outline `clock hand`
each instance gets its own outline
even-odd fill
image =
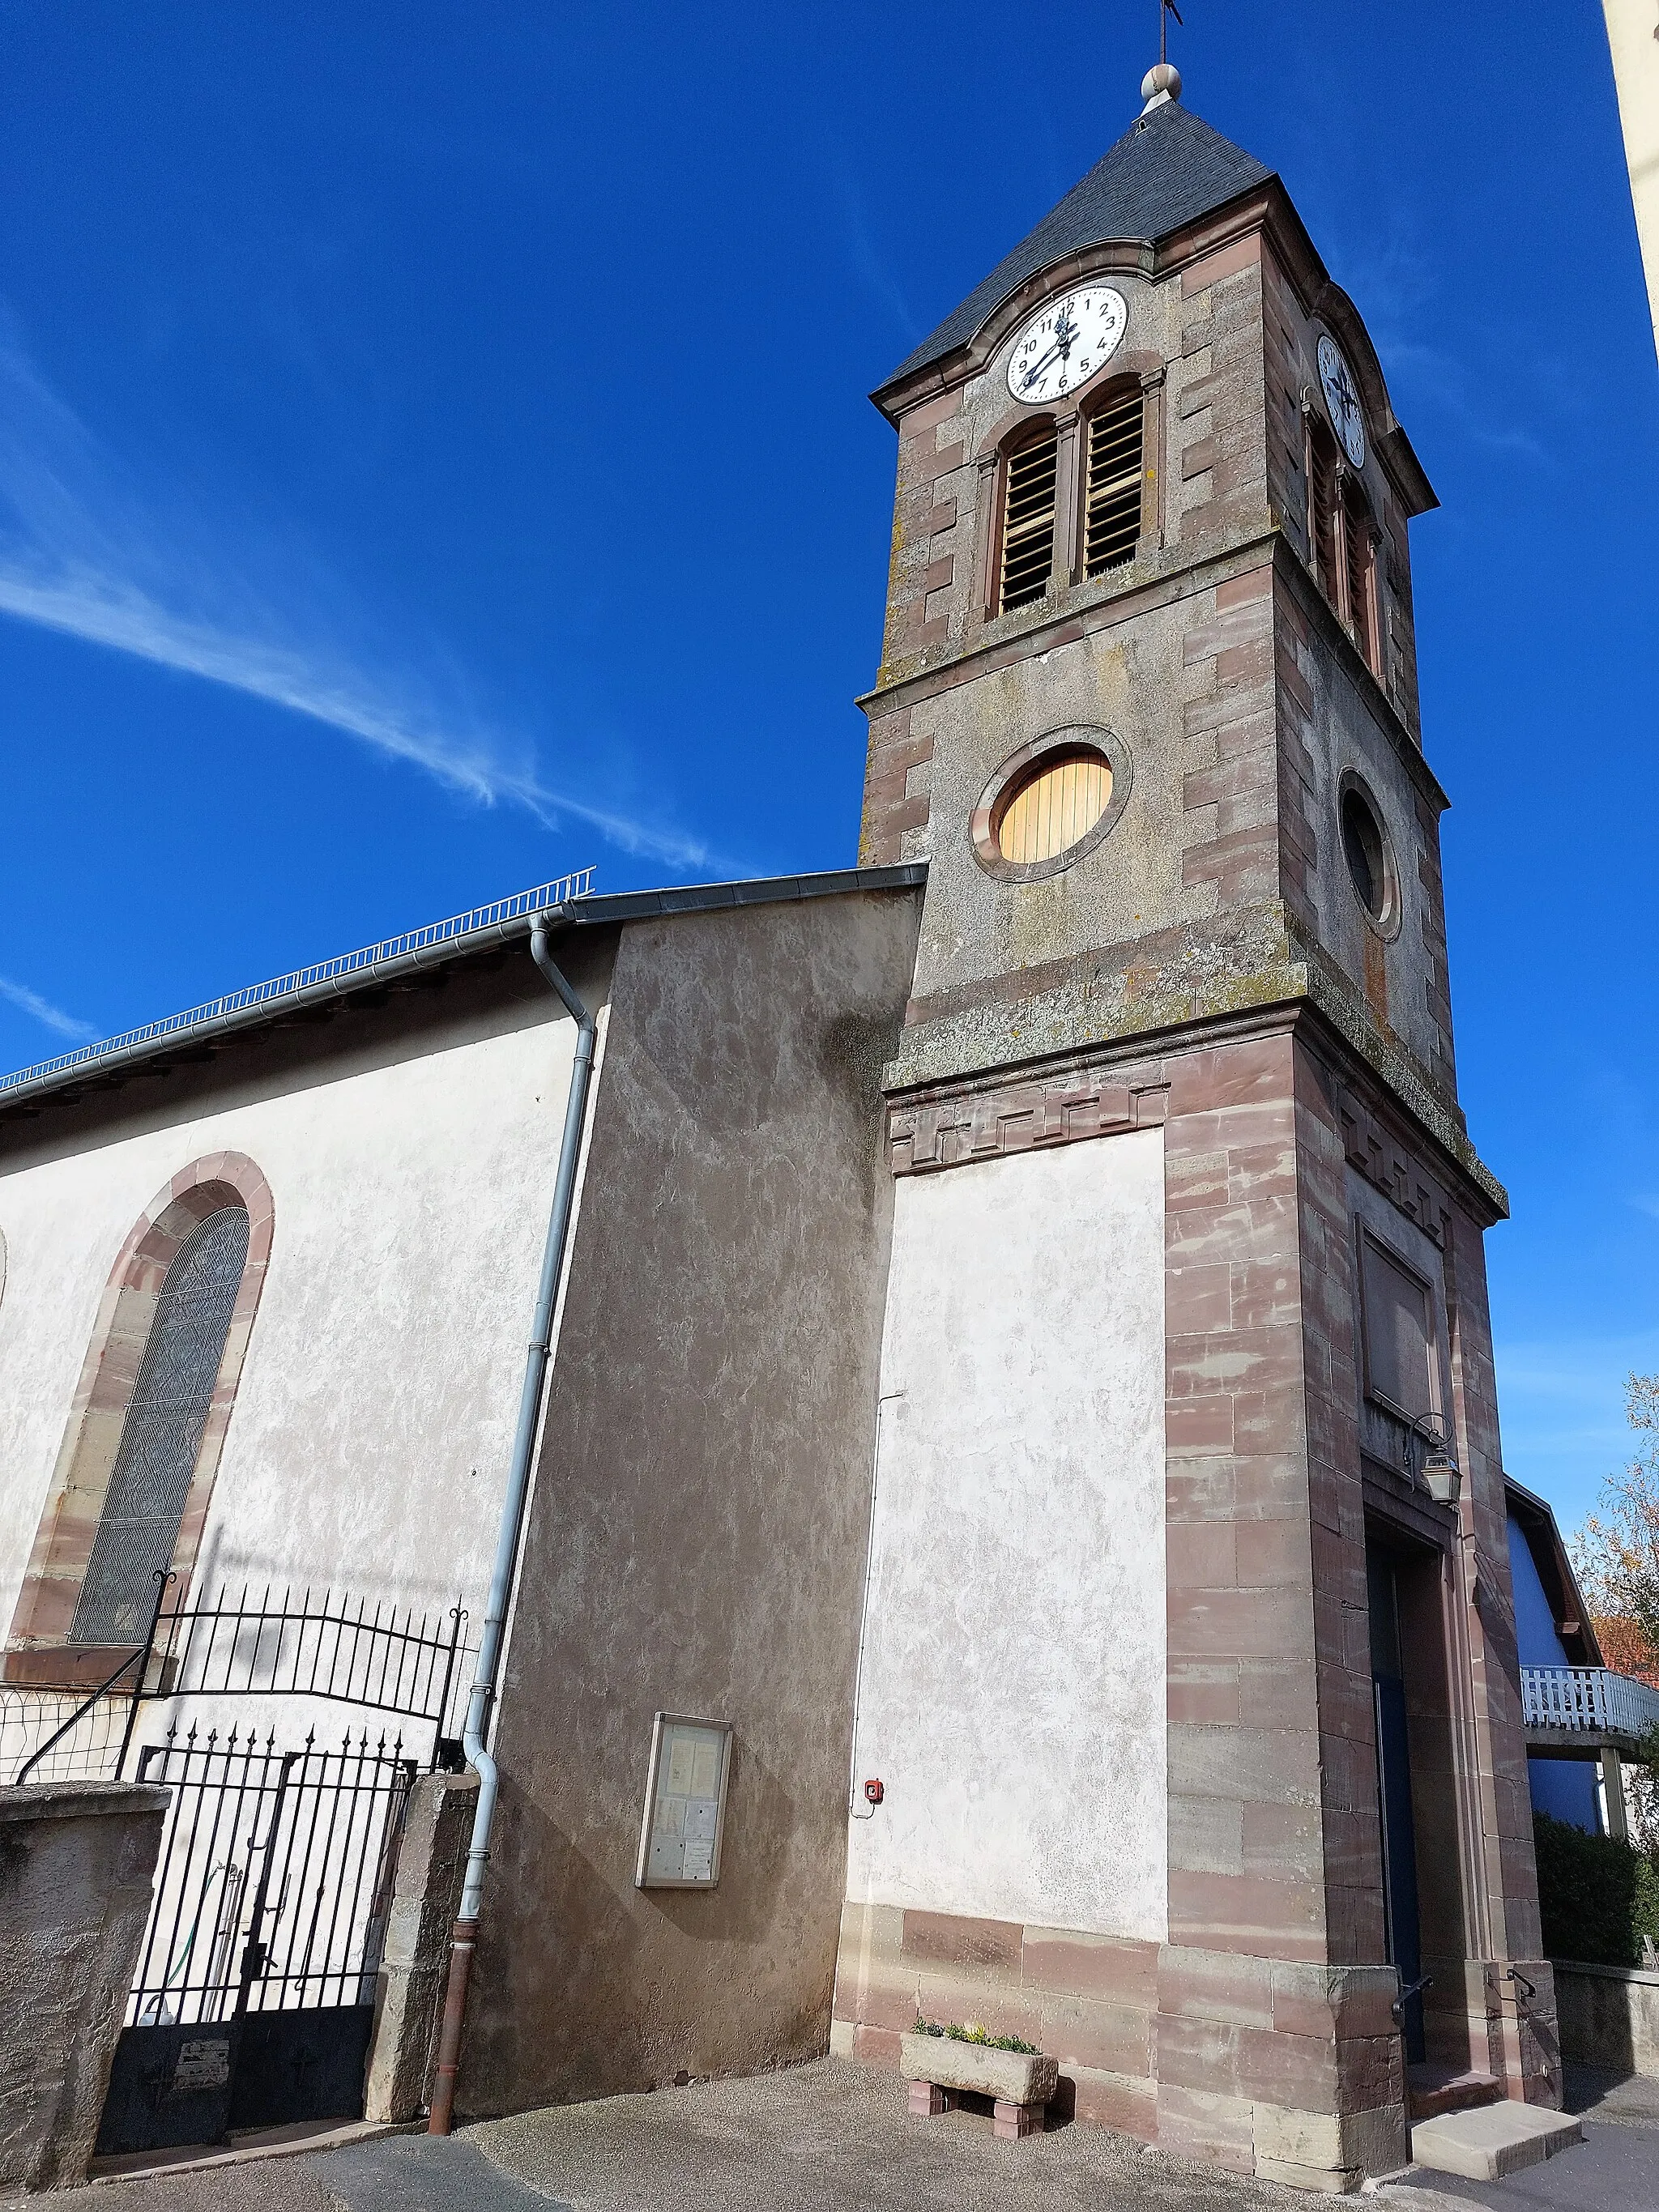
[[[1056,330],[1054,342],[1048,353],[1024,376],[1023,382],[1027,386],[1036,379],[1058,354],[1064,359],[1068,359],[1073,346],[1080,334],[1079,326],[1063,317]]]
[[[1022,376],[1022,388],[1027,388],[1037,380],[1048,365],[1063,349],[1057,341],[1042,359]]]

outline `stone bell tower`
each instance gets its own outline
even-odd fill
[[[1540,1960],[1482,1240],[1506,1200],[1469,1145],[1456,1093],[1437,835],[1446,799],[1421,747],[1407,525],[1436,504],[1355,307],[1331,280],[1278,178],[1188,112],[1167,70],[1127,134],[874,396],[900,437],[884,653],[869,714],[863,862],[926,859],[929,872],[914,993],[886,1086],[895,1216],[854,1761],[880,1799],[854,1798],[837,1980],[836,2047],[890,2063],[914,2017],[984,2022],[1056,2054],[1079,2116],[1280,2179],[1328,2188],[1403,2162],[1409,2096],[1559,2100],[1549,1968]]]

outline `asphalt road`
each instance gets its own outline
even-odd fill
[[[994,2142],[988,2118],[968,2112],[913,2121],[896,2079],[827,2059],[754,2080],[710,2083],[543,2111],[470,2128],[447,2140],[400,2135],[318,2152],[201,2170],[133,2176],[55,2195],[52,2212],[1271,2212],[1307,2211],[1306,2195],[1146,2152],[1124,2138],[1075,2124],[1013,2144]],[[1588,2143],[1498,2185],[1419,2172],[1370,2200],[1380,2212],[1462,2212],[1471,2203],[1498,2212],[1656,2212],[1659,2205],[1659,2126],[1591,2121]]]

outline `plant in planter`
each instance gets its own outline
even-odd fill
[[[1039,2047],[1016,2036],[996,2036],[977,2024],[932,2023],[918,2014],[915,2025],[914,2034],[964,2042],[985,2048],[1030,2055],[1040,2055]]]
[[[901,2074],[910,2084],[910,2110],[919,2116],[931,2116],[950,2109],[963,2092],[990,2096],[994,2101],[994,2133],[1009,2140],[1042,2129],[1043,2111],[1058,2087],[1058,2062],[1016,2036],[994,2036],[978,2026],[932,2023],[918,2015],[915,2031],[901,2037]]]

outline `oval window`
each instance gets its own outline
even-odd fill
[[[1343,795],[1340,810],[1342,842],[1352,883],[1362,906],[1373,921],[1382,923],[1387,915],[1389,886],[1386,848],[1381,828],[1370,805],[1358,789],[1351,786]]]
[[[1111,766],[1101,754],[1081,749],[1059,757],[1049,756],[1005,799],[994,827],[994,843],[1001,860],[1019,866],[1054,860],[1081,841],[1101,821],[1111,804],[1113,781]]]

